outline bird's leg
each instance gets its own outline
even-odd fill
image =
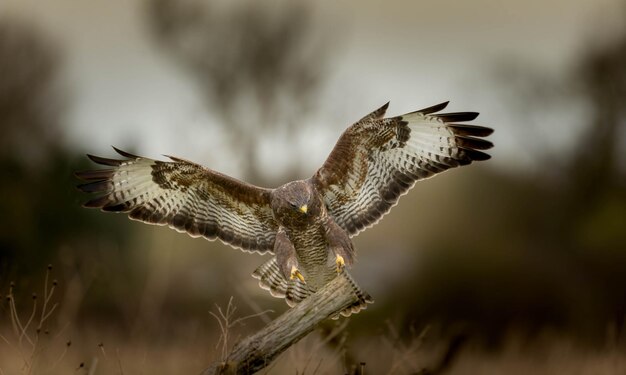
[[[276,256],[277,263],[282,273],[286,280],[293,280],[297,278],[302,282],[305,283],[304,277],[298,268],[298,263],[296,255],[295,247],[288,237],[285,230],[281,227],[277,232],[274,245],[274,252]]]
[[[326,237],[329,248],[334,256],[335,258],[335,263],[337,272],[340,273],[346,265],[350,266],[354,262],[355,252],[353,245],[347,233],[330,217],[328,217],[325,228],[326,232]]]
[[[337,254],[336,253],[336,258],[335,263],[336,261],[336,267],[337,273],[340,273],[341,271],[345,266],[345,261],[343,257],[341,255]]]
[[[306,283],[304,278],[302,274],[297,268],[296,266],[292,265],[291,271],[290,274],[290,279],[293,280],[296,278],[298,278],[301,282]]]

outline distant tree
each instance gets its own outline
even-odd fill
[[[36,284],[48,263],[58,264],[60,258],[86,259],[94,256],[86,248],[95,243],[105,227],[113,225],[101,220],[80,207],[80,194],[73,188],[77,181],[72,174],[75,169],[86,168],[87,161],[85,157],[67,149],[63,141],[62,117],[65,109],[66,97],[59,74],[63,61],[63,52],[53,40],[26,22],[0,18],[0,198],[0,286],[3,294],[10,281]],[[113,234],[117,240],[127,233],[120,229]]]
[[[0,202],[0,278],[0,284],[5,284],[10,268],[15,265],[15,259],[41,244],[37,236],[32,235],[41,218],[37,208],[41,195],[32,193],[39,183],[38,174],[57,145],[56,141],[59,129],[59,114],[53,90],[58,64],[58,56],[52,44],[28,26],[18,22],[2,20],[0,26],[0,193],[3,198]]]
[[[0,158],[12,158],[22,163],[27,163],[32,166],[43,163],[47,154],[59,145],[60,129],[61,97],[58,93],[57,75],[59,64],[59,54],[56,46],[35,30],[22,23],[6,21],[0,22],[0,94]]]
[[[573,199],[585,197],[592,202],[608,190],[618,188],[626,179],[626,165],[623,161],[626,154],[626,33],[623,33],[615,42],[589,50],[589,55],[585,57],[577,70],[568,78],[580,80],[580,89],[578,94],[583,96],[589,105],[590,113],[588,124],[580,135],[577,143],[576,152],[572,157],[569,169],[571,181],[581,191],[575,192],[580,196]]]
[[[567,68],[557,71],[534,69],[525,60],[505,61],[496,72],[503,93],[510,93],[508,102],[505,95],[500,96],[501,105],[518,121],[514,128],[496,127],[496,134],[513,134],[527,156],[534,162],[535,170],[506,169],[489,171],[463,187],[467,197],[464,213],[473,215],[474,220],[446,218],[444,229],[454,226],[458,234],[449,237],[439,236],[427,243],[423,234],[418,239],[429,251],[416,264],[415,281],[404,282],[413,285],[410,296],[399,287],[394,301],[407,301],[406,322],[439,322],[452,337],[460,332],[485,339],[487,343],[500,345],[505,333],[513,329],[531,337],[549,328],[595,343],[626,342],[626,206],[626,32],[623,27],[621,33],[595,39],[583,48]],[[565,139],[572,141],[565,147],[554,147],[553,141]]]
[[[295,125],[305,117],[314,105],[323,79],[327,41],[317,39],[313,32],[312,10],[300,2],[235,2],[220,6],[198,1],[149,0],[149,20],[157,40],[192,76],[204,96],[207,107],[221,118],[231,145],[241,154],[244,174],[247,179],[258,182],[264,180],[256,162],[258,154],[257,139],[260,132],[280,132],[290,138]]]

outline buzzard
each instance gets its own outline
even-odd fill
[[[491,134],[493,129],[465,123],[478,117],[476,112],[438,113],[448,105],[444,103],[396,117],[384,118],[389,102],[346,129],[322,166],[311,178],[289,182],[275,189],[263,188],[246,183],[178,157],[168,156],[171,161],[160,161],[139,156],[114,148],[126,160],[119,160],[87,155],[91,160],[108,168],[76,172],[77,177],[87,181],[78,187],[86,193],[100,193],[83,206],[113,212],[125,212],[132,219],[158,225],[167,225],[175,230],[211,240],[218,239],[227,244],[248,252],[271,253],[272,257],[253,272],[261,287],[293,306],[339,275],[349,280],[359,300],[341,314],[346,316],[359,311],[372,301],[371,297],[359,288],[344,268],[355,262],[355,252],[351,238],[380,220],[416,182],[451,168],[491,158],[481,150],[491,149],[492,143],[482,138]]]

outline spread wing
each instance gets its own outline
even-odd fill
[[[180,232],[186,232],[195,238],[201,236],[211,240],[217,238],[234,247],[261,253],[272,251],[277,228],[270,205],[271,190],[257,187],[224,175],[188,161],[170,156],[171,162],[158,161],[133,155],[115,148],[127,160],[116,160],[87,155],[90,159],[109,168],[96,170],[77,172],[76,176],[89,182],[77,186],[84,192],[103,194],[83,204],[85,207],[100,208],[104,211],[125,212],[133,219],[156,225],[166,225]]]
[[[463,124],[476,118],[479,114],[471,112],[436,114],[447,106],[448,102],[400,116],[383,119],[388,103],[365,117],[344,132],[324,164],[313,177],[313,182],[325,201],[330,213],[339,225],[353,235],[374,224],[396,204],[400,196],[412,188],[417,180],[424,179],[451,168],[468,164],[475,160],[487,160],[491,156],[481,151],[493,147],[492,143],[481,138],[493,133],[492,129],[480,126]]]

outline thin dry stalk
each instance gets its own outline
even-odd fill
[[[273,312],[273,310],[267,310],[234,319],[233,318],[237,309],[233,302],[233,298],[232,295],[229,299],[225,313],[219,305],[215,305],[218,312],[217,314],[211,311],[209,313],[215,318],[219,325],[220,329],[220,337],[215,348],[217,349],[221,346],[221,360],[225,360],[227,356],[231,335],[232,328],[239,324],[241,324],[246,320],[257,317],[262,317],[269,313]]]
[[[16,305],[14,296],[13,289],[14,284],[12,282],[9,289],[9,296],[8,294],[10,313],[11,321],[13,329],[15,334],[18,338],[18,341],[21,347],[21,337],[25,330],[20,320]],[[32,346],[34,344],[27,335],[26,338]]]
[[[46,273],[44,285],[44,301],[41,313],[39,324],[37,328],[37,333],[42,329],[44,322],[48,319],[58,306],[58,303],[55,303],[48,311],[47,308],[53,295],[57,285],[57,281],[53,279],[52,286],[49,290],[48,288],[49,276],[52,267],[53,266],[49,265]]]
[[[404,344],[398,332],[392,324],[387,320],[387,325],[389,334],[382,339],[388,346],[392,348],[395,355],[390,368],[387,374],[391,375],[403,368],[403,373],[408,372],[414,372],[419,370],[420,366],[415,361],[416,354],[422,345],[423,340],[429,329],[428,326],[423,329],[417,337],[413,337],[408,344]]]
[[[45,275],[45,279],[43,291],[43,303],[39,307],[37,294],[33,293],[32,297],[33,301],[32,308],[24,324],[20,316],[14,292],[14,283],[10,284],[7,298],[9,306],[9,313],[11,324],[17,343],[13,345],[9,339],[1,335],[0,338],[11,348],[18,352],[23,362],[23,370],[28,373],[33,372],[33,365],[37,357],[42,350],[39,339],[42,328],[47,320],[52,316],[58,305],[56,302],[51,307],[51,302],[58,281],[54,280],[50,288],[49,283],[50,274],[52,266],[48,265]],[[34,333],[29,332],[35,324],[37,315],[40,315]],[[67,347],[53,366],[54,367],[64,357]]]
[[[57,365],[62,361],[66,354],[68,350],[68,349],[71,345],[71,341],[68,341],[64,347],[64,350],[54,363],[51,368],[52,369],[56,368]]]
[[[124,374],[123,365],[122,367],[122,362],[119,355],[119,349],[116,349],[116,357],[120,373],[120,375],[122,375]]]
[[[27,322],[23,327],[20,335],[18,339],[18,345],[21,346],[23,338],[26,337],[28,340],[30,344],[34,346],[34,344],[27,335],[27,330],[30,325],[33,321],[37,311],[37,299],[35,294],[33,294],[33,305],[31,314]],[[19,323],[19,318],[17,318],[17,319]]]
[[[98,359],[97,357],[93,357],[91,365],[89,366],[88,375],[95,375],[98,364]]]

